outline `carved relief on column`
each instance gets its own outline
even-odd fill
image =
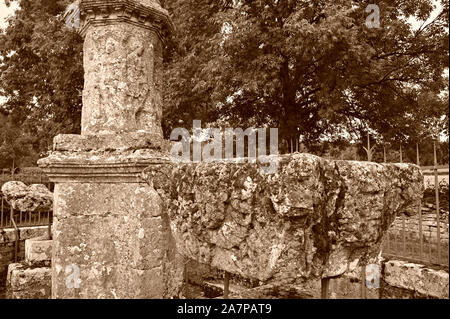
[[[82,129],[82,135],[97,134],[117,134],[133,132],[143,132],[152,134],[162,139],[161,119],[162,111],[162,41],[172,27],[167,11],[161,8],[159,1],[151,0],[129,0],[95,1],[83,0],[81,4],[81,8],[83,24],[82,32],[85,36],[84,53],[85,85],[83,93]]]
[[[82,126],[83,134],[116,133],[143,131],[153,133],[162,134],[160,125],[162,109],[161,92],[154,77],[154,70],[155,60],[160,60],[161,48],[161,44],[156,34],[151,31],[122,23],[112,26],[98,26],[87,31],[84,48],[85,87],[83,93],[83,107]]]

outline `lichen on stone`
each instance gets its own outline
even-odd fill
[[[423,177],[418,166],[405,164],[382,164],[328,160],[307,154],[281,155],[277,173],[272,175],[262,174],[257,164],[216,163],[164,164],[152,166],[145,170],[143,176],[161,195],[170,219],[172,232],[180,254],[197,261],[248,278],[254,278],[268,284],[274,282],[298,283],[319,278],[328,278],[342,275],[357,262],[361,265],[378,256],[383,236],[397,214],[406,211],[413,211],[423,195]]]

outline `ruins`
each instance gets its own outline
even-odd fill
[[[183,256],[247,278],[257,278],[263,283],[304,283],[311,279],[336,277],[363,265],[379,254],[382,238],[397,213],[415,208],[423,193],[423,178],[418,166],[406,164],[381,164],[325,160],[308,154],[280,156],[280,166],[276,174],[261,175],[256,164],[211,163],[189,164],[173,164],[165,147],[161,129],[162,99],[162,67],[163,41],[173,29],[168,13],[157,0],[81,0],[80,5],[84,43],[85,86],[83,94],[82,135],[62,135],[55,137],[53,151],[50,156],[37,162],[55,184],[52,271],[52,298],[173,298],[179,296],[183,280]],[[80,270],[76,285],[68,285],[66,280],[74,274],[74,267]]]
[[[82,32],[85,38],[84,52],[85,86],[83,94],[82,135],[66,135],[55,137],[54,151],[48,158],[40,160],[39,164],[55,184],[54,197],[54,240],[52,266],[52,298],[160,298],[177,296],[180,283],[175,279],[183,275],[177,273],[175,248],[169,227],[167,216],[162,210],[160,196],[138,176],[148,165],[169,161],[161,152],[163,142],[160,122],[162,109],[162,42],[173,27],[166,11],[160,6],[159,1],[149,0],[129,1],[116,0],[112,1],[80,1]],[[73,272],[69,265],[74,265],[80,269],[80,288],[67,289],[66,278]]]
[[[422,177],[419,167],[401,164],[383,164],[326,160],[309,154],[281,155],[277,174],[262,174],[256,164],[211,163],[172,165],[150,167],[144,173],[151,185],[158,190],[164,200],[179,253],[197,261],[248,278],[255,278],[265,283],[301,284],[311,280],[336,277],[369,263],[379,255],[382,239],[397,214],[408,211],[414,212],[423,192]]]

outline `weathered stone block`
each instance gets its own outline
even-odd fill
[[[7,281],[7,297],[11,299],[48,299],[51,295],[51,269],[46,267],[32,268],[28,268],[22,264],[17,263],[15,264],[10,264],[8,268]]]
[[[29,239],[25,241],[25,260],[30,263],[33,263],[45,261],[51,261],[52,254],[52,250],[53,240],[44,240],[41,238],[32,238],[34,239]]]
[[[406,211],[414,211],[423,193],[423,177],[418,166],[403,164],[380,164],[364,162],[333,161],[306,154],[280,156],[278,172],[272,175],[262,175],[259,165],[249,164],[218,163],[183,164],[178,166],[164,165],[146,170],[144,176],[164,197],[171,222],[171,228],[180,253],[195,260],[247,278],[255,278],[267,283],[298,282],[313,279],[340,276],[356,265],[363,265],[378,255],[383,236],[397,214]]]
[[[2,288],[6,288],[6,282],[7,272],[8,266],[12,263],[14,263],[15,247],[14,240],[15,242],[15,229],[6,229],[4,230],[0,230],[0,295]],[[18,261],[22,261],[25,257],[25,240],[36,237],[43,236],[47,233],[48,229],[47,227],[26,227],[20,229],[20,238],[18,250]]]
[[[90,134],[82,135],[74,135],[62,134],[55,137],[53,149],[56,151],[65,151],[88,152],[94,150],[98,151],[119,150],[125,151],[130,150],[146,149],[151,148],[155,149],[162,148],[164,143],[161,139],[159,135],[143,132],[129,132],[131,133],[113,134],[102,134],[94,135]]]
[[[53,202],[53,195],[43,184],[35,184],[28,186],[22,182],[18,181],[4,183],[1,190],[9,204],[16,210],[30,212],[44,212],[52,210]]]
[[[62,183],[55,186],[55,212],[54,257],[52,262],[53,274],[53,298],[161,298],[168,295],[168,278],[164,276],[163,269],[169,267],[166,263],[168,252],[170,248],[170,230],[167,218],[162,215],[161,200],[158,194],[146,184],[132,183]],[[79,288],[67,289],[66,278],[75,270],[79,271]]]
[[[415,264],[402,261],[391,260],[385,263],[383,280],[389,285],[398,288],[405,289],[413,293],[417,293],[421,295],[437,298],[449,298],[449,273],[443,270],[436,270],[427,268],[423,265]]]

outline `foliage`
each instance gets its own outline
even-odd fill
[[[440,208],[445,210],[448,211],[449,209],[449,186],[448,181],[444,180],[441,180],[438,187]],[[432,204],[436,204],[436,191],[434,185],[435,184],[427,184],[425,189],[424,196],[424,202]]]
[[[433,21],[414,31],[403,17],[413,16],[425,21],[433,9],[430,0],[399,1],[376,1],[381,11],[381,29],[368,29],[365,24],[367,5],[375,1],[271,0],[256,1],[166,0],[166,5],[172,14],[177,30],[167,63],[166,114],[166,130],[180,123],[190,124],[193,118],[209,121],[224,120],[235,126],[269,125],[279,127],[281,137],[287,139],[300,137],[309,142],[324,136],[335,135],[341,130],[353,133],[364,141],[368,129],[386,142],[397,143],[417,139],[417,133],[430,133],[427,125],[432,119],[441,118],[445,101],[438,95],[448,86],[442,72],[448,67],[448,33],[446,29],[448,17],[448,4],[443,0],[444,11]],[[414,125],[422,123],[423,130],[416,130]]]
[[[20,2],[20,9],[8,20],[9,24],[0,37],[0,94],[8,99],[0,108],[0,112],[7,115],[11,122],[21,134],[27,135],[37,152],[43,152],[47,151],[53,137],[60,133],[79,133],[80,129],[81,107],[81,94],[83,86],[82,47],[82,38],[75,32],[67,28],[62,20],[61,16],[70,0],[14,0]]]
[[[336,157],[366,159],[362,145],[367,145],[367,132],[371,134],[371,145],[377,145],[373,160],[382,161],[382,145],[386,145],[390,154],[402,144],[408,161],[415,161],[415,145],[419,141],[426,166],[430,160],[430,135],[448,130],[448,92],[448,79],[442,76],[448,64],[448,2],[442,1],[443,11],[437,18],[414,31],[403,17],[413,16],[426,21],[432,9],[431,0],[400,1],[302,0],[165,0],[164,4],[171,14],[177,30],[167,45],[165,57],[165,105],[163,126],[166,136],[177,126],[189,127],[194,119],[233,127],[268,126],[280,128],[280,137],[286,140],[300,138],[306,150],[326,154],[326,144],[336,145],[328,151]],[[61,17],[70,0],[12,0],[20,3],[20,9],[9,21],[9,25],[0,36],[0,95],[8,99],[0,108],[0,113],[6,114],[18,137],[26,138],[32,152],[45,153],[51,144],[51,138],[60,133],[79,133],[83,82],[82,53],[82,38],[64,25]],[[381,29],[368,29],[365,24],[367,5],[375,2],[381,9]],[[342,147],[343,154],[338,154],[341,141],[358,139],[360,144]],[[448,158],[448,148],[440,146],[439,159]]]
[[[24,135],[20,133],[17,133],[21,131],[9,121],[0,121],[1,126],[0,135],[0,168],[6,167],[11,168],[16,167],[22,165],[27,165],[27,159],[33,158],[36,155],[33,151],[32,146],[32,141],[29,137]],[[38,158],[33,159],[35,160]]]

